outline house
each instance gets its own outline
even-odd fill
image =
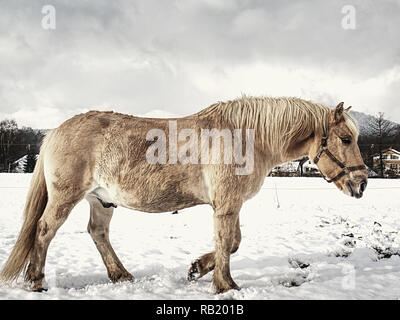
[[[308,158],[303,158],[282,164],[276,167],[271,171],[270,175],[273,176],[288,176],[286,177],[303,176],[311,177],[317,176],[321,176],[317,166],[311,162]]]
[[[298,176],[299,170],[299,162],[297,161],[293,161],[291,162],[287,162],[280,165],[272,169],[271,173],[269,174],[272,176],[285,176],[287,177]]]
[[[15,161],[11,164],[11,172],[20,173],[24,173],[24,168],[26,161],[27,155],[26,155]]]
[[[24,173],[25,166],[27,159],[27,157],[29,156],[25,155],[19,159],[15,161],[10,165],[11,171],[11,172],[18,173]],[[39,155],[35,155],[37,161]]]
[[[392,148],[388,148],[390,149],[383,150],[382,153],[382,160],[384,168],[384,171],[385,175],[400,175],[400,152]],[[375,171],[379,171],[380,165],[380,155],[376,153],[373,157],[373,163]]]

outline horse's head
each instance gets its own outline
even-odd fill
[[[310,151],[309,156],[318,167],[320,171],[328,182],[334,182],[336,186],[346,194],[353,197],[361,198],[367,185],[367,172],[357,143],[358,137],[358,130],[354,120],[347,114],[351,107],[344,110],[342,101],[329,115],[328,128],[319,135],[315,135]]]

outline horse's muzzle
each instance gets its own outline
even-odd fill
[[[356,198],[358,199],[362,197],[365,190],[367,186],[367,179],[363,177],[358,177],[353,180],[349,180],[346,182],[346,186],[351,196]]]

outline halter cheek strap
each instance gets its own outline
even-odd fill
[[[338,180],[345,175],[353,171],[365,170],[365,165],[363,165],[348,167],[339,160],[328,150],[327,145],[327,141],[328,137],[325,133],[322,138],[321,143],[320,150],[314,159],[314,163],[317,164],[324,153],[335,163],[342,169],[341,172],[331,179],[326,178],[324,175],[322,175],[325,180],[329,183],[334,182]]]

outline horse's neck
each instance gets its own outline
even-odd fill
[[[301,138],[293,143],[285,150],[263,150],[261,158],[264,158],[266,162],[266,166],[268,171],[277,166],[283,163],[291,161],[302,158],[309,155],[310,148],[312,143],[315,137],[311,136],[306,138]],[[258,144],[261,148],[265,148],[259,142]]]
[[[282,159],[281,158],[282,163],[298,159],[309,155],[309,152],[314,139],[314,136],[303,139],[299,139],[301,140],[293,143],[289,146],[288,150],[284,153]]]

